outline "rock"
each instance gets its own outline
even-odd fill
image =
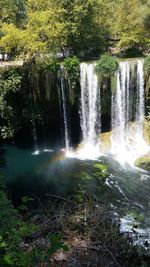
[[[144,123],[144,138],[148,145],[150,145],[150,121],[145,120]]]
[[[109,152],[111,145],[110,139],[111,135],[112,132],[110,131],[111,132],[106,132],[101,134],[100,136],[101,144],[101,152],[104,153],[105,153]]]
[[[67,259],[67,255],[65,253],[61,252],[58,252],[53,255],[53,259],[58,262],[62,261],[66,261]]]
[[[137,159],[134,164],[135,164],[135,166],[145,170],[150,171],[150,154],[149,154],[147,155],[146,155]]]

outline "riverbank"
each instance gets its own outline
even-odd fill
[[[25,239],[24,238],[23,246],[25,250],[32,250],[35,244],[39,244],[43,248],[41,254],[46,252],[48,248],[48,240],[50,240],[52,246],[54,246],[54,249],[60,246],[61,248],[52,253],[50,258],[51,266],[56,267],[60,266],[63,267],[83,267],[81,266],[98,267],[102,266],[105,267],[134,267],[149,266],[150,262],[149,258],[138,254],[137,248],[133,247],[130,239],[124,237],[119,234],[117,228],[111,224],[108,214],[103,205],[85,197],[83,202],[79,203],[73,200],[60,198],[55,195],[50,195],[46,197],[49,199],[46,204],[42,204],[42,208],[38,212],[33,210],[31,212],[31,219],[38,227],[38,231]],[[37,266],[50,266],[44,261],[39,258],[39,262]]]
[[[139,267],[144,266],[148,267],[150,263],[150,259],[139,254],[137,248],[132,246],[132,243],[129,237],[124,237],[120,235],[116,226],[112,225],[109,215],[103,203],[90,198],[82,193],[79,194],[82,199],[78,202],[74,194],[71,198],[60,197],[59,195],[47,194],[44,201],[40,199],[36,200],[27,196],[22,198],[22,203],[15,209],[7,199],[5,193],[0,188],[0,205],[2,208],[0,216],[1,220],[8,223],[0,226],[0,230],[1,238],[0,242],[1,248],[1,255],[0,260],[1,266],[17,266],[30,267],[34,266],[41,267],[82,267],[86,266],[91,267]],[[11,221],[8,219],[11,214]],[[5,231],[8,231],[7,236]]]

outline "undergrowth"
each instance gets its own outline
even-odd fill
[[[112,225],[106,206],[98,199],[87,193],[83,184],[79,186],[79,190],[78,194],[82,194],[78,201],[75,194],[67,198],[55,195],[47,194],[43,200],[39,201],[40,205],[32,205],[33,199],[26,196],[22,199],[22,203],[16,210],[8,199],[3,183],[1,183],[0,190],[0,266],[5,267],[13,266],[14,267],[60,267],[76,267],[80,266],[93,267],[136,267],[149,267],[150,260],[138,255],[136,248],[132,246],[130,239],[121,237],[116,226]],[[102,165],[95,165],[95,168],[103,174],[102,179],[107,175],[107,169]],[[86,185],[89,178],[84,180]]]

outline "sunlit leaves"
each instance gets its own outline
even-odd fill
[[[18,48],[20,43],[20,30],[13,24],[8,24],[4,23],[2,29],[3,36],[2,37],[0,40],[0,45],[5,52],[8,52],[12,50],[10,49],[17,48]]]
[[[84,52],[99,54],[108,44],[109,40],[116,40],[114,45],[124,49],[135,47],[141,47],[146,42],[149,47],[150,32],[149,28],[150,6],[149,1],[134,0],[130,1],[124,0],[82,0],[84,1],[76,0],[69,1],[65,0],[0,0],[0,20],[1,24],[0,37],[1,35],[0,47],[7,52],[13,52],[13,54],[30,55],[65,51],[66,49],[70,49],[77,55],[84,54]]]
[[[139,0],[135,0],[129,1],[121,0],[119,5],[116,7],[115,16],[116,18],[114,24],[114,32],[116,36],[119,40],[118,45],[118,47],[125,48],[132,47],[136,45],[137,46],[141,45],[144,41],[144,29],[143,18],[141,13],[142,9],[142,6]]]
[[[13,23],[17,25],[18,27],[23,26],[23,23],[26,18],[26,0],[0,0],[0,21],[8,23]]]

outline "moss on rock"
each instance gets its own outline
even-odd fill
[[[148,145],[150,145],[150,121],[146,120],[145,119],[144,126],[144,138]]]
[[[145,170],[150,171],[150,154],[148,154],[144,156],[139,158],[135,161],[135,166]]]

